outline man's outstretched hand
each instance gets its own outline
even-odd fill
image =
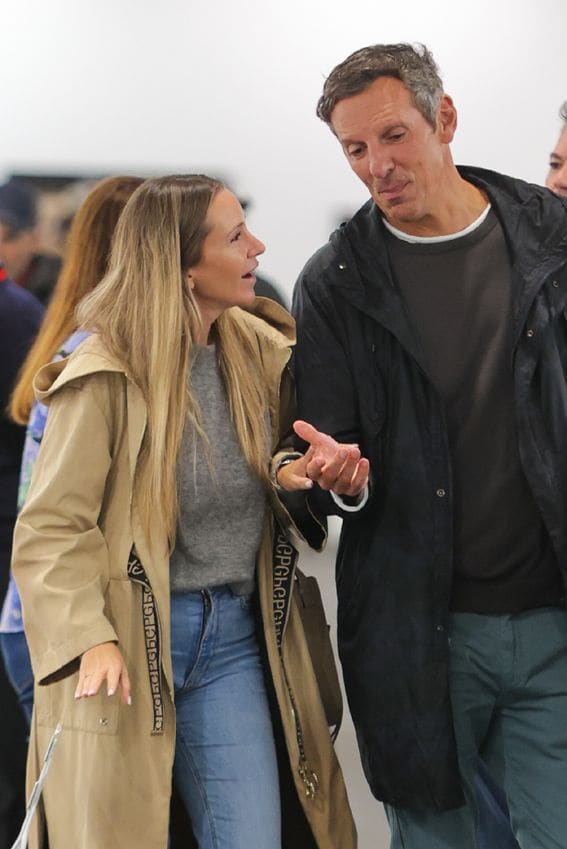
[[[369,461],[362,457],[358,445],[339,443],[330,436],[319,431],[309,423],[297,419],[293,426],[296,433],[303,441],[309,444],[308,450],[304,456],[287,464],[279,469],[277,475],[278,484],[285,490],[307,489],[311,486],[310,481],[317,482],[322,489],[333,492],[340,496],[356,497],[362,494],[368,482],[369,472]]]

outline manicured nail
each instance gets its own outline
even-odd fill
[[[90,696],[88,697],[95,695],[95,690],[90,690],[87,692],[87,696]]]
[[[310,489],[313,488],[313,481],[310,479],[306,479],[304,485],[306,489]]]
[[[107,695],[110,696],[114,695],[114,689],[109,688],[107,691]]]
[[[132,704],[132,699],[130,695],[129,695],[127,700],[127,704],[130,705]]]

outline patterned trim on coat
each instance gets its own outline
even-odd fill
[[[292,590],[299,553],[275,518],[272,559],[273,564],[272,603],[276,640],[283,676],[291,706],[294,721],[299,754],[298,773],[301,779],[306,798],[315,800],[319,787],[319,779],[316,772],[308,765],[305,749],[304,737],[296,701],[288,677],[283,655],[283,644],[286,627],[289,617]]]
[[[157,607],[150,582],[134,547],[132,547],[128,562],[128,576],[132,581],[141,585],[142,589],[142,613],[145,641],[145,647],[153,709],[153,720],[152,735],[162,734],[164,730],[164,711],[161,676],[161,637]]]

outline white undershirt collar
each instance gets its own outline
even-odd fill
[[[397,238],[403,241],[418,244],[432,244],[450,241],[460,238],[467,235],[480,227],[487,217],[492,206],[489,202],[478,218],[465,228],[457,232],[446,235],[434,236],[421,236],[411,235],[395,227],[383,218],[384,227]]]

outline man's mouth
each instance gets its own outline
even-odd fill
[[[405,189],[408,183],[399,183],[399,184],[384,186],[378,189],[378,194],[382,197],[388,200],[395,199],[400,196]]]

